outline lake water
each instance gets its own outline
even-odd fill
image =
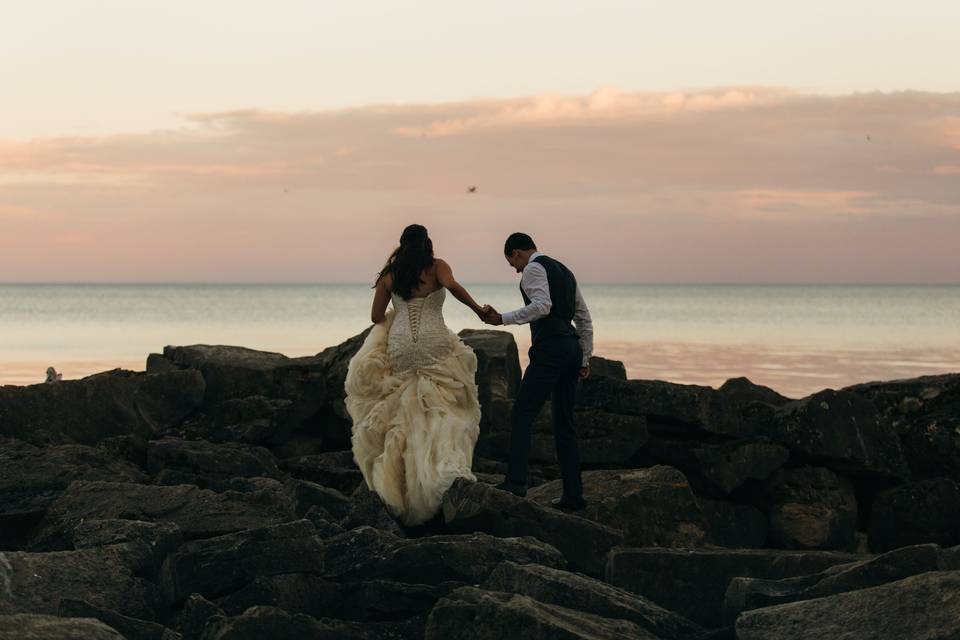
[[[729,377],[744,376],[796,398],[826,387],[837,388],[858,382],[960,371],[960,286],[794,285],[583,285],[582,289],[595,321],[596,354],[625,361],[630,377],[718,386]],[[234,344],[296,356],[314,354],[363,330],[368,324],[372,291],[363,284],[139,284],[106,285],[0,284],[0,384],[27,384],[42,381],[46,367],[53,365],[69,379],[116,367],[143,369],[147,353],[161,351],[164,345]],[[508,284],[467,285],[476,299],[504,311],[521,304],[517,286]],[[451,329],[485,326],[449,295],[444,309]],[[527,327],[509,327],[520,343],[522,360],[529,340]]]

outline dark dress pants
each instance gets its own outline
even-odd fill
[[[574,423],[574,404],[582,361],[582,350],[577,336],[552,336],[540,340],[529,349],[530,362],[524,373],[511,416],[511,445],[507,481],[526,487],[532,426],[546,401],[552,400],[552,415],[556,449],[562,477],[564,496],[571,499],[581,498],[582,494],[580,459]]]

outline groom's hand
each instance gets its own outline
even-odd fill
[[[486,324],[495,325],[502,325],[502,317],[491,305],[484,305],[482,319]]]

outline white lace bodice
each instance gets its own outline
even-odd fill
[[[446,325],[442,312],[446,289],[439,289],[423,297],[406,300],[395,294],[391,294],[396,315],[389,333],[387,349],[393,372],[398,373],[434,364],[448,356],[452,348],[451,340],[452,334]]]

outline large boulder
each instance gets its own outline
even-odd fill
[[[65,598],[60,600],[59,609],[59,616],[67,618],[94,618],[122,633],[127,640],[181,640],[181,635],[158,623],[126,616],[111,610],[96,606],[84,600]]]
[[[152,620],[161,601],[159,587],[139,576],[141,558],[126,545],[121,544],[87,549],[42,553],[14,552],[0,553],[0,615],[27,613],[56,615],[61,598],[84,599],[97,606],[141,619]]]
[[[852,476],[864,478],[872,484],[880,483],[895,484],[909,478],[909,472],[897,434],[887,422],[882,420],[873,403],[854,393],[827,389],[811,396],[779,406],[769,423],[768,435],[785,445],[798,455],[812,462]]]
[[[503,638],[521,637],[527,640],[658,640],[656,636],[634,623],[621,619],[611,619],[550,604],[545,604],[527,596],[479,589],[474,587],[462,587],[439,601],[428,617],[425,640],[439,640],[456,637],[465,640],[499,640]]]
[[[819,598],[748,611],[740,615],[736,622],[736,636],[738,640],[818,640],[824,638],[848,638],[852,640],[874,638],[896,638],[900,640],[951,640],[960,636],[960,571],[947,572],[929,572],[880,586]]]
[[[726,620],[732,623],[741,612],[785,603],[824,597],[855,590],[876,586],[926,572],[949,569],[942,549],[936,545],[928,544],[901,548],[887,553],[848,564],[836,565],[813,575],[778,580],[738,577],[731,580],[725,596],[724,613]]]
[[[817,467],[803,467],[780,470],[770,481],[768,491],[770,498],[769,518],[770,522],[770,538],[773,546],[790,549],[820,549],[853,550],[856,544],[855,535],[858,515],[857,502],[852,484],[828,469]]]
[[[586,466],[623,466],[633,459],[647,440],[646,418],[639,416],[622,415],[592,408],[580,408],[575,410],[575,422],[581,463]],[[493,458],[507,459],[510,451],[512,400],[494,399],[487,409],[488,420],[485,424],[477,444],[477,454]],[[530,460],[536,463],[556,464],[558,460],[552,418],[552,403],[547,401],[533,425],[531,439]]]
[[[418,584],[438,584],[450,581],[455,581],[473,584],[482,581],[500,563],[506,560],[522,563],[535,563],[558,568],[566,568],[566,561],[557,549],[532,537],[499,538],[482,533],[463,535],[444,535],[410,539],[398,539],[383,532],[371,535],[369,527],[362,527],[325,541],[324,576],[341,581],[366,581],[378,579]]]
[[[241,530],[276,524],[293,519],[294,513],[292,502],[285,494],[267,490],[247,492],[229,491],[218,493],[189,485],[159,486],[97,481],[76,481],[51,505],[32,544],[37,549],[67,548],[71,545],[74,526],[86,519],[127,519],[153,522],[166,521],[176,524],[186,539],[210,537]]]
[[[505,331],[481,329],[464,329],[459,334],[460,339],[475,352],[477,359],[477,372],[476,379],[481,407],[484,412],[484,418],[488,418],[486,410],[494,400],[510,400],[516,397],[522,376],[517,345],[512,334]]]
[[[298,572],[322,572],[323,544],[317,536],[313,526],[307,519],[273,526],[244,531],[208,539],[188,542],[166,560],[162,569],[164,589],[171,602],[179,602],[195,592],[207,598],[223,595],[236,590],[260,576]]]
[[[443,497],[442,512],[448,529],[454,533],[467,533],[478,531],[505,538],[532,536],[557,548],[573,569],[595,576],[602,576],[604,567],[603,559],[610,548],[620,543],[624,535],[619,530],[539,504],[532,500],[521,498],[483,483],[471,482],[461,478],[456,480]]]
[[[22,387],[0,386],[0,435],[17,438],[37,445],[75,443],[91,445],[111,436],[135,434],[145,437],[155,437],[176,425],[201,404],[205,391],[204,378],[195,371],[175,371],[152,374],[117,369],[76,380],[66,380],[51,384],[40,384]]]
[[[709,543],[709,525],[683,474],[675,469],[663,466],[644,469],[626,470],[595,470],[582,472],[584,496],[588,503],[586,509],[579,511],[577,515],[622,531],[624,536],[624,544],[636,546],[691,547]],[[528,490],[528,498],[548,507],[551,500],[562,494],[562,481],[556,480]]]
[[[945,546],[960,544],[960,482],[945,478],[935,478],[907,484],[878,495],[872,505],[869,529],[870,550],[881,552],[899,547],[930,542]]]
[[[947,477],[960,481],[960,374],[955,373],[884,382],[874,382],[847,387],[843,390],[862,396],[877,407],[882,419],[889,423],[898,435],[913,478],[920,479]]]
[[[717,389],[700,385],[685,385],[656,380],[622,380],[605,376],[590,376],[582,382],[577,404],[620,414],[646,417],[650,432],[661,434],[680,434],[705,433],[728,437],[742,437],[759,433],[775,408],[789,402],[787,398],[766,387],[754,384],[745,378],[730,379]]]
[[[119,480],[136,483],[146,481],[144,473],[137,467],[127,462],[115,459],[107,453],[95,447],[73,444],[39,447],[13,438],[0,438],[0,549],[18,547],[24,543],[31,527],[39,521],[48,507],[66,488],[73,480]]]
[[[266,448],[234,443],[224,443],[216,444],[201,440],[189,441],[171,438],[148,442],[147,453],[147,469],[156,479],[158,484],[194,484],[200,487],[218,490],[234,478],[259,477],[281,479],[283,475],[277,466],[274,456]]]
[[[0,615],[0,640],[125,640],[124,636],[111,627],[98,620],[87,618],[79,618],[59,617],[55,615],[22,614]]]
[[[834,565],[856,561],[858,557],[852,554],[823,551],[753,550],[743,549],[678,549],[617,547],[608,554],[605,578],[607,582],[647,598],[664,608],[675,612],[709,628],[720,627],[726,590],[733,577],[750,577],[777,579],[813,574]]]
[[[555,605],[604,617],[630,621],[663,640],[684,640],[704,634],[703,628],[681,616],[662,608],[645,598],[595,579],[580,574],[532,564],[521,565],[507,560],[498,566],[479,587],[486,590],[520,594],[542,603]]]

